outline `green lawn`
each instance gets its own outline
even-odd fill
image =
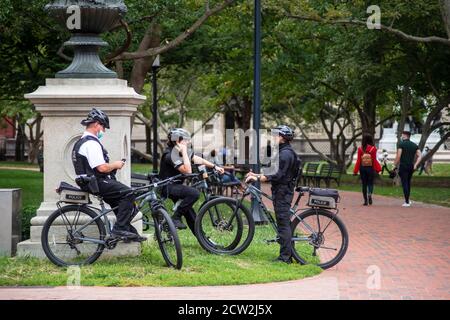
[[[6,161],[0,161],[0,167],[21,167],[34,168],[38,168],[40,167],[36,164],[32,164],[27,162]]]
[[[22,207],[33,206],[39,206],[42,200],[43,188],[43,174],[39,172],[28,171],[22,170],[12,170],[0,169],[0,188],[22,188]]]
[[[273,263],[269,260],[277,257],[279,248],[277,244],[269,245],[264,243],[264,239],[272,239],[274,235],[269,227],[258,227],[252,244],[245,252],[237,256],[218,256],[209,254],[203,250],[189,231],[185,230],[180,231],[180,237],[182,244],[184,261],[182,270],[178,271],[166,267],[156,242],[150,237],[151,241],[143,246],[142,255],[138,257],[132,257],[101,260],[90,266],[83,267],[81,273],[81,285],[120,286],[179,286],[222,285],[258,283],[299,279],[320,273],[320,268],[312,266],[288,265]],[[48,261],[31,258],[12,258],[0,257],[0,286],[42,286],[65,285],[68,277],[66,269],[56,267]],[[0,170],[0,188],[19,187],[23,189],[23,200],[26,205],[34,208],[33,214],[40,203],[42,198],[42,173],[17,170]],[[31,216],[27,215],[28,223]]]
[[[183,250],[183,267],[180,271],[166,267],[156,242],[150,236],[151,242],[143,246],[142,255],[136,257],[116,258],[98,261],[92,265],[82,267],[80,284],[86,286],[184,286],[223,285],[261,283],[299,279],[319,274],[322,270],[315,266],[294,264],[288,265],[271,262],[278,254],[279,246],[275,244],[271,245],[264,244],[263,240],[274,238],[267,226],[257,228],[254,240],[249,248],[241,254],[236,256],[219,256],[206,253],[188,230],[179,231]],[[46,260],[41,260],[33,258],[0,258],[0,286],[65,286],[69,275],[66,269],[57,267]]]
[[[145,174],[151,172],[153,167],[152,164],[146,163],[133,163],[131,169],[131,171],[137,173],[141,173]]]
[[[450,163],[434,163],[433,166],[432,173],[431,177],[450,177]],[[353,173],[354,164],[352,164],[347,171],[348,175]],[[422,177],[428,177],[424,171],[421,176],[418,175],[419,170],[414,173],[414,176]],[[385,170],[385,175],[387,175],[386,171]]]

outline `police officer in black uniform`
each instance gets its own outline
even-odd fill
[[[72,160],[77,177],[76,181],[80,188],[86,191],[102,196],[105,202],[112,207],[119,207],[114,210],[117,220],[113,228],[111,236],[127,241],[143,241],[147,239],[140,236],[135,228],[131,226],[131,222],[137,211],[134,206],[133,202],[135,198],[130,188],[116,180],[115,173],[124,166],[124,161],[115,161],[110,163],[108,153],[100,141],[106,129],[110,129],[108,116],[101,109],[93,108],[89,113],[86,119],[82,120],[81,124],[86,126],[86,130],[80,139],[76,143],[72,152]]]
[[[192,163],[199,165],[204,165],[209,168],[215,168],[219,173],[224,174],[224,169],[198,156],[194,155],[193,151],[189,148],[191,141],[191,136],[189,132],[181,128],[174,128],[169,131],[168,136],[168,147],[163,154],[160,163],[159,177],[163,180],[177,175],[181,173],[186,174],[192,173]],[[180,200],[172,217],[174,224],[178,229],[186,229],[186,225],[181,221],[181,217],[184,216],[189,227],[194,235],[196,214],[192,206],[198,200],[200,193],[196,188],[184,185],[180,182],[169,185],[162,190],[162,196],[168,196],[175,204]]]
[[[279,165],[278,170],[275,174],[271,175],[256,174],[252,172],[247,174],[246,179],[247,183],[252,181],[271,182],[272,186],[272,195],[278,230],[278,240],[280,244],[280,255],[275,261],[290,263],[292,262],[292,235],[290,217],[289,212],[294,193],[295,183],[300,165],[297,155],[290,144],[294,136],[294,131],[286,125],[281,125],[276,127],[273,131],[279,134],[277,136],[279,147]]]

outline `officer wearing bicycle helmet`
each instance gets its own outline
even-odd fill
[[[174,128],[169,131],[168,136],[168,147],[163,153],[160,164],[159,178],[164,179],[175,176],[181,173],[186,174],[192,173],[192,163],[199,165],[204,165],[209,168],[214,168],[223,175],[224,169],[200,157],[195,155],[190,147],[191,141],[191,135],[187,130],[180,128]],[[174,213],[172,219],[175,226],[179,229],[186,229],[186,225],[181,221],[181,217],[184,216],[189,227],[194,235],[194,230],[196,214],[192,207],[194,203],[198,200],[200,193],[196,188],[187,186],[179,182],[170,185],[162,190],[163,196],[168,196],[175,203],[181,200]]]
[[[86,129],[81,138],[76,142],[72,152],[72,160],[77,177],[76,182],[83,190],[102,196],[105,202],[112,207],[118,207],[114,212],[117,219],[112,231],[112,236],[120,238],[127,241],[142,241],[146,238],[139,236],[135,228],[131,226],[131,221],[136,213],[133,206],[134,196],[130,193],[131,189],[125,185],[117,181],[115,176],[115,172],[124,166],[124,161],[118,161],[110,162],[107,150],[105,149],[100,141],[104,134],[106,129],[110,129],[109,118],[101,109],[93,108],[81,123]]]
[[[294,131],[289,127],[285,125],[281,125],[272,130],[277,134],[277,142],[279,145],[279,151],[278,155],[279,163],[278,171],[272,175],[256,174],[252,172],[248,173],[246,177],[246,183],[259,180],[260,182],[270,182],[272,186],[272,195],[278,230],[278,234],[280,246],[280,256],[274,261],[288,263],[292,263],[292,236],[290,218],[289,212],[294,193],[295,183],[300,165],[300,160],[290,144],[294,137]]]

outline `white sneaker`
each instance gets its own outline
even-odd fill
[[[404,207],[410,207],[411,205],[411,203],[406,203],[406,202],[401,206]]]

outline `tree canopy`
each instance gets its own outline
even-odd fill
[[[371,3],[364,0],[347,1],[263,0],[262,87],[263,119],[268,127],[274,120],[290,122],[300,127],[307,140],[307,127],[321,126],[330,137],[331,155],[320,155],[345,167],[349,162],[349,156],[354,150],[356,141],[364,134],[374,134],[377,126],[388,120],[399,119],[401,128],[409,115],[421,123],[422,133],[421,149],[432,130],[440,129],[442,143],[448,138],[450,127],[445,117],[449,113],[450,87],[448,72],[450,65],[450,0],[377,1],[381,16],[379,29],[369,29],[366,24],[372,13],[367,10]],[[156,54],[161,53],[160,88],[160,104],[162,108],[160,125],[181,125],[189,118],[205,120],[218,111],[224,113],[239,127],[249,129],[252,109],[253,69],[253,1],[247,0],[234,1],[166,0],[147,1],[127,0],[128,12],[124,20],[103,37],[111,44],[100,53],[103,61],[139,92],[151,96],[149,84],[151,65]],[[0,95],[1,115],[22,114],[21,120],[34,116],[33,107],[23,100],[23,94],[31,91],[69,63],[70,50],[61,50],[61,45],[70,36],[41,9],[47,1],[4,0],[0,12]],[[148,103],[141,107],[138,116],[147,126],[151,125]]]

